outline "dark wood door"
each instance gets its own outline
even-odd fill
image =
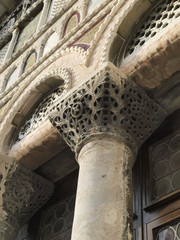
[[[133,203],[134,213],[134,240],[180,240],[180,129],[176,128],[172,128],[173,124],[173,121],[167,121],[162,128],[159,129],[146,143],[140,150],[136,163],[133,170],[134,180],[134,199]]]

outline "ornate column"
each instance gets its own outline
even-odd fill
[[[115,239],[128,240],[132,239],[131,229],[132,219],[132,167],[135,160],[138,149],[145,140],[159,125],[166,115],[165,111],[148,97],[146,93],[139,88],[132,80],[125,77],[111,63],[103,69],[72,93],[60,103],[56,105],[57,112],[50,119],[53,124],[59,131],[62,136],[67,143],[76,154],[80,167],[75,210],[72,236],[72,240],[104,240]]]
[[[40,207],[44,205],[51,195],[53,191],[53,185],[49,182],[33,172],[15,163],[10,159],[6,156],[0,153],[0,240],[14,240],[17,234],[19,227],[26,223],[35,213]]]

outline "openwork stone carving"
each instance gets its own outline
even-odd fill
[[[131,80],[127,79],[118,72],[118,70],[113,70],[109,67],[106,68],[76,90],[68,97],[56,105],[57,112],[50,117],[52,124],[57,128],[64,139],[74,152],[78,152],[82,144],[91,137],[96,135],[105,133],[114,134],[121,138],[134,148],[139,147],[145,140],[157,127],[166,115],[163,109],[150,99],[145,92],[138,88],[136,84]]]
[[[43,100],[37,107],[34,112],[25,123],[21,129],[18,136],[18,142],[34,130],[44,122],[48,119],[49,114],[55,109],[54,104],[59,97],[60,97],[62,93],[64,88],[62,87],[60,87],[58,88],[52,92],[45,98]]]
[[[1,204],[0,213],[0,235],[4,234],[6,237],[10,228],[15,232],[11,234],[15,234],[19,227],[26,223],[35,213],[42,205],[44,205],[51,195],[53,191],[53,185],[49,182],[38,175],[34,173],[15,163],[11,163],[3,160],[4,156],[0,155],[1,160],[0,165],[0,172],[1,170],[0,179],[0,200]],[[12,239],[10,238],[4,238],[7,239]]]
[[[139,48],[144,45],[147,41],[155,36],[160,31],[165,28],[174,20],[180,17],[180,5],[179,0],[167,0],[163,1],[159,1],[161,2],[152,9],[152,10],[141,23],[136,30],[132,36],[130,41],[129,42],[125,56],[127,56],[131,54],[138,48]]]

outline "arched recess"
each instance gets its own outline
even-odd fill
[[[42,53],[42,57],[43,56],[49,52],[50,52],[50,51],[53,47],[57,45],[59,38],[57,33],[55,32],[53,32],[47,39],[45,43],[44,44],[44,48]]]
[[[25,61],[23,66],[22,73],[24,73],[30,68],[31,68],[36,61],[37,59],[37,54],[36,50],[33,50],[27,57]]]
[[[68,19],[65,24],[63,34],[62,38],[63,37],[67,34],[71,32],[70,31],[78,25],[80,21],[80,13],[77,11],[75,11]]]
[[[163,36],[165,32],[163,31],[168,31],[168,28],[172,28],[175,27],[171,24],[176,24],[180,16],[180,5],[178,0],[166,0],[164,1],[160,0],[155,3],[152,6],[146,14],[142,17],[140,19],[134,27],[133,31],[129,33],[126,41],[122,50],[122,51],[119,52],[119,56],[117,58],[117,65],[120,65],[122,61],[126,60],[128,58],[132,58],[133,56],[143,52],[144,51],[146,51],[148,44],[152,41],[156,42],[157,41]]]
[[[152,2],[148,0],[142,1],[137,0],[133,1],[127,1],[125,6],[125,10],[120,9],[120,11],[117,16],[118,16],[116,23],[111,29],[110,33],[109,31],[109,36],[106,41],[103,54],[106,61],[110,61],[114,63],[116,65],[117,61],[117,57],[119,53],[122,49],[124,44],[127,40],[130,33],[132,32],[139,21],[148,11],[151,7],[152,6]]]
[[[133,77],[139,85],[146,89],[152,89],[159,86],[179,70],[179,56],[178,52],[179,46],[179,28],[180,6],[178,0],[168,0],[164,1],[160,0],[151,4],[149,1],[134,1],[133,7],[132,5],[126,13],[119,12],[119,17],[121,16],[123,20],[119,19],[111,31],[116,32],[108,37],[106,41],[102,57],[103,61],[111,61],[126,74]],[[127,3],[127,10],[128,8],[128,1]]]
[[[15,143],[15,139],[17,139],[17,135],[20,129],[23,124],[31,114],[32,113],[34,108],[36,108],[37,104],[41,102],[48,94],[59,87],[63,87],[63,90],[61,96],[63,96],[71,87],[71,76],[69,72],[65,69],[60,68],[56,68],[47,74],[43,75],[40,79],[37,78],[35,82],[32,82],[31,87],[27,88],[21,95],[14,104],[17,106],[11,107],[15,109],[11,114],[11,117],[10,124],[4,126],[6,129],[6,134],[2,140],[2,146],[1,148],[5,150],[3,151],[9,152],[9,151],[14,144]]]

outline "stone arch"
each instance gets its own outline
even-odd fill
[[[35,49],[31,51],[25,59],[25,61],[23,61],[22,72],[22,74],[26,72],[28,69],[32,67],[37,60],[37,52]]]
[[[4,151],[8,152],[13,143],[14,139],[15,138],[11,139],[13,134],[16,138],[17,137],[17,133],[19,129],[22,124],[26,119],[28,114],[32,111],[34,106],[45,97],[47,96],[47,94],[55,89],[59,86],[63,86],[63,88],[62,97],[71,87],[71,76],[69,72],[65,69],[61,68],[56,68],[51,71],[47,74],[42,75],[41,79],[36,78],[36,80],[31,83],[31,86],[24,91],[13,105],[8,113],[6,117],[8,123],[7,123],[3,126],[4,138],[2,139],[2,143],[1,148],[5,150]]]
[[[80,21],[80,13],[78,11],[74,11],[76,12],[73,12],[69,18],[67,20],[64,26],[63,34],[62,37],[66,37],[64,36],[69,33],[72,29],[78,25]]]
[[[135,1],[127,1],[123,7],[121,6],[119,10],[119,13],[117,13],[117,18],[112,27],[111,27],[107,37],[106,40],[102,54],[101,60],[104,62],[109,61],[113,62],[116,57],[116,54],[118,50],[122,48],[124,43],[127,39],[129,34],[133,29],[134,26],[145,13],[150,9],[152,5],[151,1],[147,0],[143,1],[133,0]]]
[[[170,78],[173,74],[179,71],[179,57],[178,53],[179,39],[179,24],[177,18],[170,23],[168,27],[165,28],[149,40],[142,46],[139,50],[125,58],[122,57],[126,44],[128,44],[128,39],[131,38],[131,34],[133,34],[133,30],[139,25],[140,19],[142,20],[146,13],[151,13],[151,7],[155,6],[160,3],[161,8],[161,1],[150,3],[150,1],[134,1],[132,2],[128,1],[119,12],[117,15],[116,20],[107,35],[106,41],[102,52],[101,61],[104,62],[111,61],[118,67],[127,75],[132,76],[139,85],[146,89],[152,89],[161,85],[165,81]],[[167,0],[163,5],[168,2],[173,4],[177,1],[171,1]]]

